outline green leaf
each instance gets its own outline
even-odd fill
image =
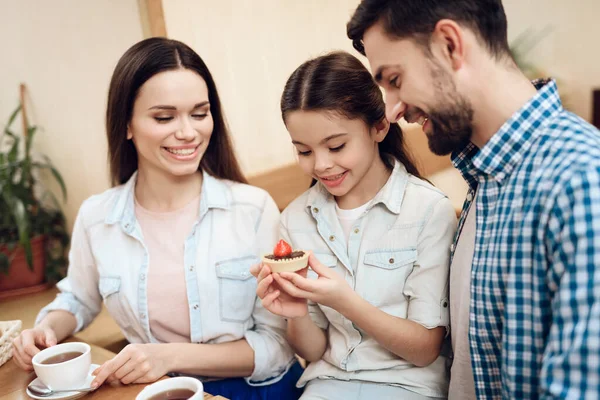
[[[31,126],[33,127],[28,127],[28,131],[25,144],[26,144],[25,152],[25,156],[26,158],[30,158],[30,154],[33,141],[33,138],[37,130],[37,126]]]
[[[5,253],[0,252],[0,273],[7,275],[9,274],[10,261],[8,255],[4,254]]]
[[[7,160],[10,164],[16,161],[18,155],[19,139],[18,137],[14,137],[14,140],[12,146],[9,151]]]
[[[8,122],[5,128],[5,132],[7,132],[9,127],[10,127],[21,110],[21,106],[19,105],[13,112],[9,118]]]
[[[17,135],[8,128],[6,128],[4,132],[4,134],[5,134],[14,139],[15,138],[17,138]]]
[[[30,239],[30,225],[25,206],[20,198],[11,195],[7,189],[1,193],[5,201],[9,206],[11,210],[17,226],[19,234],[19,242],[24,249],[28,265],[33,270],[33,258]]]
[[[49,169],[52,174],[56,180],[59,184],[60,185],[64,201],[68,200],[67,199],[67,195],[66,186],[62,177],[60,173],[55,168],[55,167],[50,164],[49,160],[47,160],[47,163],[32,163],[32,166],[42,169]]]
[[[19,105],[9,118],[9,120],[3,131],[2,135],[0,135],[0,143],[1,145],[4,138],[4,134],[6,134],[11,137],[14,138],[17,136],[9,129],[11,125],[15,119],[21,109],[20,105]]]

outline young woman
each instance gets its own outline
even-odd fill
[[[440,352],[448,327],[448,299],[447,286],[449,254],[456,223],[455,213],[449,199],[421,178],[403,146],[402,133],[398,125],[387,122],[381,92],[364,66],[348,53],[336,52],[306,62],[291,75],[285,87],[281,103],[282,115],[303,170],[315,178],[316,184],[288,206],[282,215],[280,236],[295,249],[310,251],[309,272],[273,274],[267,265],[254,266],[253,273],[258,276],[257,293],[268,310],[287,319],[287,338],[298,354],[311,363],[299,381],[299,386],[307,385],[302,399],[392,398],[397,399],[443,398],[447,395],[447,360]]]
[[[152,38],[135,44],[123,55],[115,69],[110,86],[106,119],[111,175],[114,187],[83,202],[73,230],[68,276],[57,285],[61,291],[56,300],[42,310],[33,329],[25,330],[14,342],[15,361],[25,369],[31,369],[31,358],[41,347],[53,345],[87,326],[105,305],[131,344],[94,372],[93,386],[116,379],[126,384],[153,382],[168,373],[180,373],[212,378],[204,384],[207,392],[237,399],[299,398],[295,384],[302,371],[285,339],[285,321],[264,309],[256,295],[256,283],[248,269],[276,238],[279,214],[276,204],[265,191],[247,185],[235,158],[214,81],[206,65],[194,51],[181,42],[162,38]]]

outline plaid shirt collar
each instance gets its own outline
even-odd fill
[[[532,82],[538,91],[527,103],[508,120],[502,126],[480,150],[472,143],[467,144],[462,150],[452,154],[452,163],[460,172],[471,188],[475,190],[477,183],[477,176],[482,174],[489,175],[501,185],[522,159],[524,154],[532,145],[534,137],[541,132],[540,127],[549,120],[551,116],[563,109],[555,81],[551,79],[541,79]]]

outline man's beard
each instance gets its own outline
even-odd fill
[[[456,151],[460,151],[469,143],[472,133],[472,109],[463,107],[457,104],[452,104],[443,109],[439,109],[429,114],[429,120],[432,125],[432,132],[426,134],[428,139],[429,148],[434,154],[441,155],[446,155]]]
[[[456,151],[462,150],[469,142],[471,138],[473,129],[473,108],[469,101],[463,96],[457,92],[455,84],[450,78],[449,74],[434,62],[431,73],[435,88],[435,97],[438,99],[437,106],[433,107],[427,115],[432,126],[432,132],[426,134],[428,139],[429,148],[435,155],[446,155]]]

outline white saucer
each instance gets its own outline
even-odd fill
[[[89,392],[77,392],[77,391],[57,393],[50,396],[46,396],[42,397],[34,394],[27,388],[26,392],[29,397],[34,399],[41,400],[67,400],[76,399],[86,395]],[[85,382],[81,387],[89,387],[94,377],[90,374],[100,365],[96,364],[91,364],[88,375]],[[42,385],[44,384],[37,377],[32,383]]]

